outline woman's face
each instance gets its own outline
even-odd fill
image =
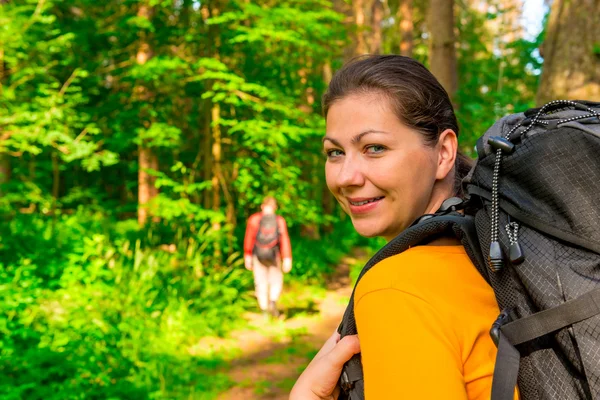
[[[351,218],[357,232],[366,237],[382,236],[389,240],[404,230],[421,215],[435,211],[446,197],[450,197],[451,193],[442,193],[436,189],[449,172],[439,143],[435,146],[426,146],[422,134],[402,124],[393,112],[386,97],[377,93],[349,95],[337,101],[328,109],[326,135],[323,140],[324,150],[327,156],[326,167],[326,179],[328,187],[344,210]]]

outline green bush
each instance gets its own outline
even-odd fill
[[[348,255],[356,247],[374,246],[374,240],[365,238],[359,235],[355,230],[349,220],[346,221],[340,222],[333,227],[332,232],[319,239],[292,238],[294,264],[291,274],[295,279],[313,283],[324,282],[324,278],[333,272],[344,256]]]
[[[123,399],[168,398],[177,392],[196,393],[200,387],[195,359],[187,354],[187,349],[200,337],[206,335],[222,335],[233,327],[240,316],[252,303],[248,290],[251,286],[250,275],[244,272],[241,259],[236,253],[221,263],[204,250],[211,245],[202,236],[169,246],[148,246],[148,232],[138,232],[132,223],[108,223],[102,216],[78,214],[47,220],[32,215],[22,216],[3,226],[1,255],[5,263],[0,266],[0,291],[4,294],[0,306],[0,397],[4,399]]]

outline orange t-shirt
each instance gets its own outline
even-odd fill
[[[355,312],[361,348],[365,382],[365,400],[400,399],[482,400],[490,398],[492,379],[497,349],[489,335],[489,331],[499,312],[493,291],[473,265],[461,245],[453,246],[418,246],[380,262],[361,279],[355,294]]]

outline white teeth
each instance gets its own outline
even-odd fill
[[[354,202],[350,201],[351,204],[355,206],[360,206],[369,203],[374,202],[383,198],[384,197],[377,197],[372,199],[358,202]]]

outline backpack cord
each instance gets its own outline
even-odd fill
[[[500,246],[499,239],[500,224],[499,219],[499,187],[500,169],[503,153],[503,149],[500,147],[492,146],[496,148],[496,156],[492,181],[491,239],[488,264],[493,273],[499,271],[504,266],[504,257]],[[579,116],[558,121],[556,125],[596,116],[600,119],[600,114],[591,108],[579,103],[567,100],[555,100],[544,105],[538,112],[521,134],[524,135],[532,129],[534,125],[538,124],[549,125],[544,121],[538,120],[547,109],[559,105],[565,105],[574,107],[581,110],[584,109],[591,114]],[[519,128],[523,126],[521,121],[506,134],[502,137],[508,142],[512,134]],[[487,142],[493,145],[490,140],[495,138],[489,138]]]

